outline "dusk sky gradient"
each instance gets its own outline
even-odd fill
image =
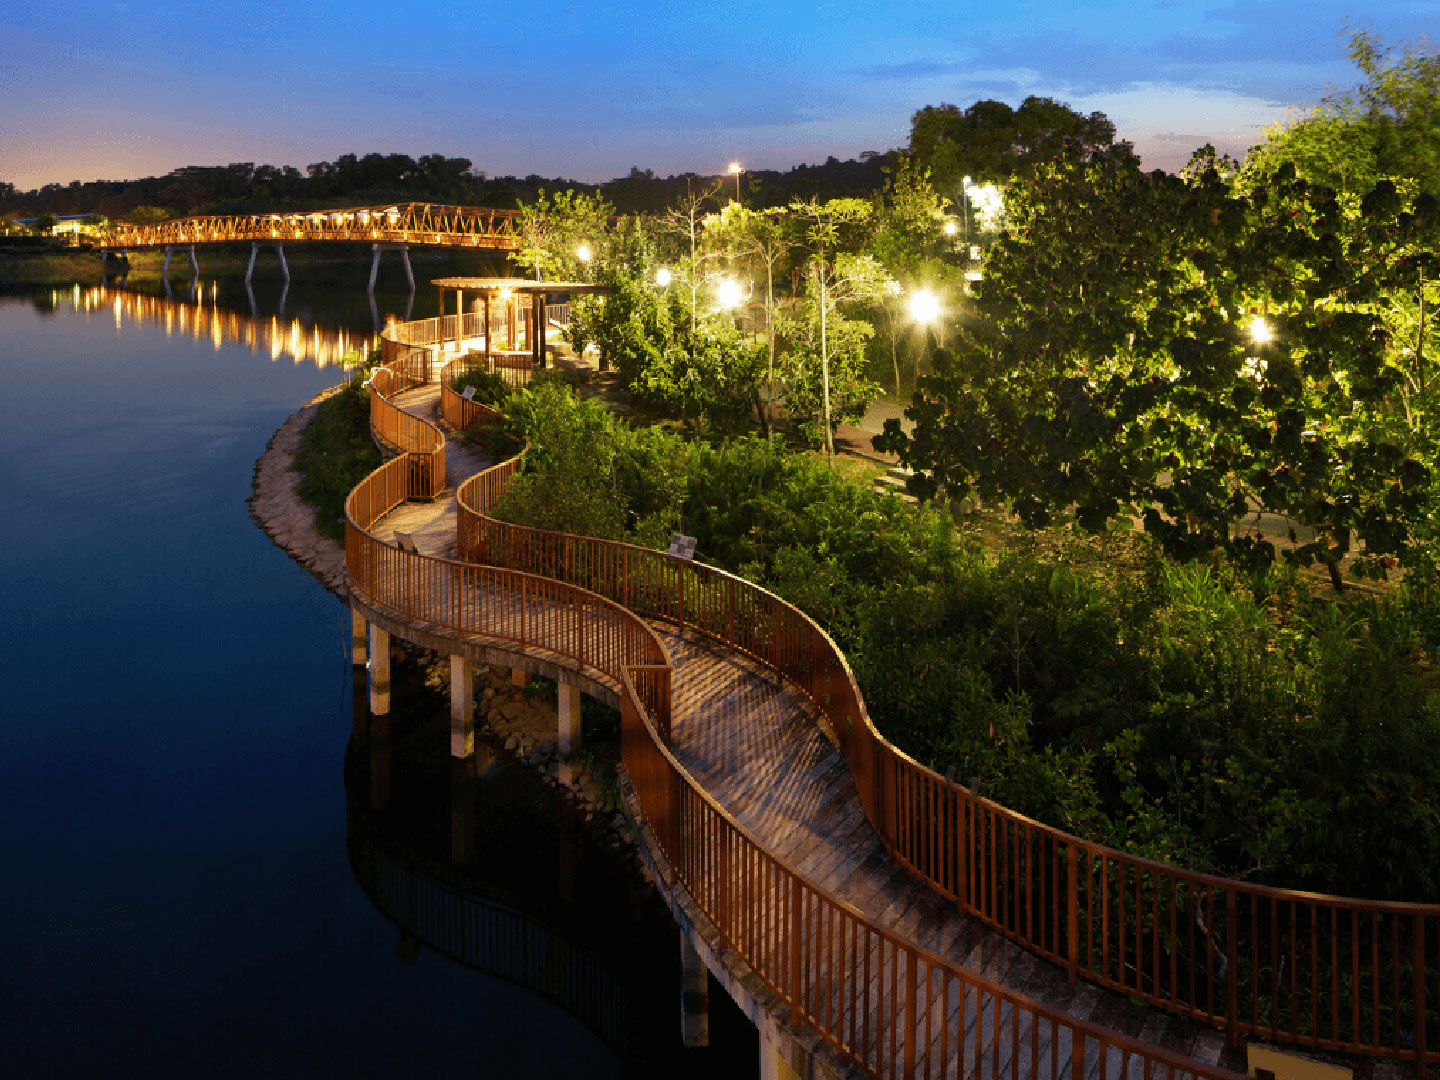
[[[24,189],[48,183],[158,175],[182,165],[247,161],[300,166],[354,152],[440,153],[469,158],[489,175],[532,174],[596,181],[623,175],[634,165],[666,173],[720,173],[732,158],[756,168],[780,168],[904,145],[916,108],[995,97],[1017,105],[1027,94],[1050,95],[1084,111],[1103,110],[1151,167],[1175,169],[1206,141],[1237,156],[1255,142],[1260,128],[1359,80],[1346,57],[1348,27],[1368,29],[1395,45],[1440,37],[1440,3],[1435,0],[1220,2],[1211,0],[943,3],[634,2],[589,3],[536,0],[402,4],[281,2],[89,3],[6,0],[0,11],[0,177]]]

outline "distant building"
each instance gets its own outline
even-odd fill
[[[103,216],[92,214],[79,214],[75,215],[55,215],[51,235],[66,237],[72,243],[78,243],[80,238],[97,236],[109,223]],[[24,219],[16,219],[15,224],[32,230],[41,217],[33,217]]]

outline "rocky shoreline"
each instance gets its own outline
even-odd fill
[[[558,721],[554,705],[536,698],[510,682],[508,669],[477,670],[476,720],[495,749],[542,776],[566,793],[583,817],[612,830],[611,847],[623,840],[631,841],[613,778],[597,775],[590,761],[572,762],[570,783],[562,783],[557,737]],[[248,503],[251,516],[272,541],[344,603],[349,601],[344,546],[318,532],[314,523],[314,508],[297,493],[301,477],[292,468],[303,434],[322,402],[345,388],[345,382],[322,391],[278,427],[255,466]],[[442,656],[427,664],[427,678],[438,687],[448,683],[448,661]]]
[[[344,546],[322,535],[315,527],[313,507],[298,495],[300,476],[292,468],[304,431],[316,414],[319,404],[344,389],[347,383],[342,383],[320,392],[277,429],[255,466],[252,482],[252,493],[248,501],[251,516],[272,541],[337,597],[348,602]]]

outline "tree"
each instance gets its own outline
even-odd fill
[[[704,246],[735,261],[746,262],[764,271],[767,336],[767,361],[766,376],[767,398],[773,398],[777,337],[777,308],[775,292],[776,272],[786,261],[797,242],[796,230],[790,218],[779,208],[757,211],[732,201],[719,213],[704,218]],[[768,434],[769,418],[766,409],[762,409],[761,418]]]
[[[830,386],[830,355],[828,332],[830,313],[837,300],[869,298],[862,293],[866,287],[884,288],[878,266],[872,258],[868,264],[850,264],[858,276],[852,281],[829,262],[841,247],[854,241],[862,226],[869,222],[874,209],[867,201],[856,199],[837,199],[826,202],[811,199],[791,203],[790,210],[803,225],[810,252],[807,268],[807,296],[812,302],[818,326],[818,358],[821,377],[822,416],[827,457],[833,456],[833,425]]]
[[[917,424],[910,441],[892,424],[879,441],[921,472],[910,483],[916,495],[972,493],[1010,505],[1028,527],[1069,517],[1090,531],[1132,514],[1177,558],[1218,550],[1249,566],[1274,560],[1274,545],[1235,529],[1242,518],[1262,507],[1316,530],[1286,557],[1326,565],[1338,589],[1343,558],[1357,574],[1383,575],[1389,560],[1423,561],[1432,534],[1437,443],[1421,331],[1407,355],[1391,338],[1393,297],[1406,290],[1420,301],[1436,273],[1434,238],[1440,205],[1426,197],[1407,207],[1391,185],[1380,185],[1363,200],[1361,227],[1349,233],[1335,193],[1306,184],[1287,166],[1249,196],[1237,199],[1214,170],[1189,182],[1109,158],[1051,166],[1012,190],[1015,228],[992,249],[973,327],[954,354],[940,354],[907,413]]]
[[[1263,141],[1248,154],[1241,180],[1245,188],[1256,184],[1288,162],[1308,181],[1332,187],[1357,199],[1382,179],[1411,181],[1422,191],[1440,195],[1440,52],[1408,48],[1398,57],[1371,35],[1363,32],[1353,35],[1349,55],[1366,80],[1353,91],[1326,97],[1307,117],[1266,130]]]
[[[1115,127],[1102,112],[1084,115],[1053,99],[1030,96],[1016,109],[995,100],[981,100],[962,111],[953,105],[925,106],[912,116],[909,150],[919,164],[931,171],[936,189],[958,198],[964,175],[982,182],[1000,183],[1041,163],[1064,154],[1084,156],[1097,153],[1115,152],[1124,156],[1130,153],[1129,143],[1114,143]]]
[[[533,270],[536,280],[577,280],[585,274],[584,263],[576,253],[582,243],[596,250],[605,236],[613,209],[603,197],[573,190],[559,191],[551,195],[542,190],[533,202],[521,206],[517,228],[520,235],[520,249],[513,257]]]

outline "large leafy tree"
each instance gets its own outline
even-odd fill
[[[976,322],[953,354],[940,354],[908,413],[918,425],[910,441],[894,425],[880,441],[920,471],[910,484],[918,495],[977,493],[1010,506],[1028,526],[1069,518],[1094,531],[1116,518],[1138,516],[1170,553],[1183,558],[1218,548],[1251,565],[1272,561],[1274,546],[1237,527],[1260,507],[1315,529],[1288,557],[1326,564],[1337,587],[1343,558],[1359,573],[1381,574],[1390,559],[1422,559],[1431,525],[1437,451],[1423,345],[1396,346],[1390,327],[1396,295],[1420,297],[1433,276],[1437,202],[1425,197],[1408,207],[1390,184],[1372,190],[1351,227],[1333,190],[1308,185],[1287,165],[1247,197],[1236,197],[1213,169],[1188,182],[1110,158],[1050,166],[1012,188],[1008,205],[1015,227],[993,249],[976,303]]]
[[[1303,178],[1359,197],[1381,180],[1411,181],[1420,190],[1440,195],[1440,52],[1413,46],[1398,54],[1369,33],[1356,33],[1352,39],[1349,56],[1365,79],[1352,91],[1327,97],[1307,117],[1268,130],[1262,143],[1247,158],[1241,184],[1259,183],[1285,163],[1293,164]]]
[[[931,171],[935,185],[941,192],[958,196],[964,176],[969,175],[978,181],[1003,182],[1016,173],[1061,154],[1086,154],[1107,151],[1129,153],[1129,143],[1115,143],[1115,126],[1102,112],[1083,114],[1050,98],[1030,96],[1017,109],[996,100],[981,100],[963,110],[951,104],[923,107],[912,116],[909,150],[919,164]]]

